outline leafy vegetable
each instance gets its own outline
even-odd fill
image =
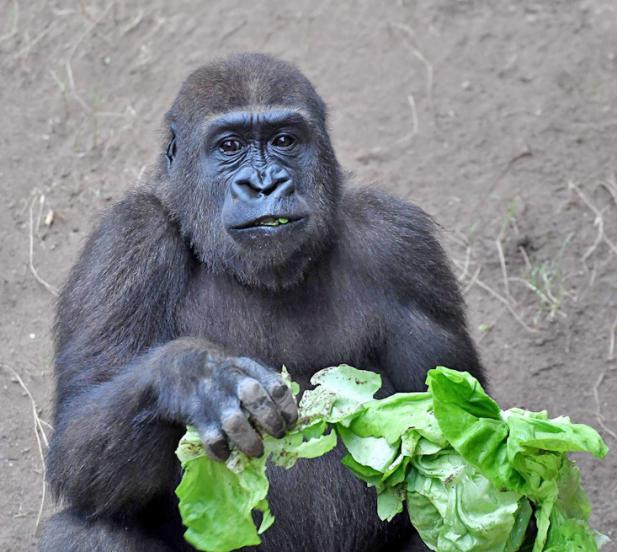
[[[382,384],[379,375],[342,365],[317,372],[310,381],[316,388],[305,392],[300,402],[300,422],[280,440],[264,435],[264,456],[253,460],[234,450],[226,463],[213,462],[206,456],[196,431],[190,427],[176,450],[185,474],[176,491],[188,541],[198,550],[224,552],[261,543],[260,534],[275,522],[267,503],[268,483],[265,467],[268,461],[290,469],[299,458],[316,458],[336,447],[338,435],[348,451],[341,462],[357,477],[377,490],[377,516],[388,521],[406,509],[413,524],[429,549],[443,551],[597,551],[607,539],[589,527],[590,505],[580,483],[578,468],[567,457],[567,452],[584,451],[602,459],[608,449],[598,433],[588,426],[572,423],[565,416],[550,420],[545,412],[530,412],[515,408],[504,412],[471,375],[441,367],[428,372],[428,393],[399,393],[378,401],[372,397]],[[299,389],[283,368],[283,377],[296,395]],[[263,514],[258,529],[253,520],[253,511]],[[529,531],[531,516],[535,516],[537,532]]]

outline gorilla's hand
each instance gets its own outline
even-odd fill
[[[223,357],[193,346],[176,348],[177,355],[173,360],[173,366],[163,369],[158,387],[158,403],[161,415],[173,422],[192,425],[199,431],[207,453],[212,459],[225,460],[229,455],[229,441],[248,456],[260,456],[263,452],[263,444],[257,428],[277,437],[282,437],[287,429],[296,422],[298,415],[296,402],[291,392],[278,373],[247,357]]]

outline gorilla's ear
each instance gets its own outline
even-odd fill
[[[168,163],[168,168],[170,168],[175,157],[177,151],[176,138],[176,134],[175,125],[176,124],[172,123],[169,128],[171,137],[166,150],[166,155]]]

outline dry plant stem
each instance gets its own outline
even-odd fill
[[[599,387],[603,382],[605,378],[607,370],[605,368],[601,373],[596,382],[593,388],[594,399],[596,404],[596,409],[595,413],[597,421],[599,425],[605,432],[616,440],[617,440],[617,433],[610,428],[605,424],[603,414],[602,416],[599,395]]]
[[[531,271],[532,266],[528,255],[524,247],[523,246],[519,246],[519,250],[521,254],[523,257],[527,271]]]
[[[29,215],[30,220],[29,243],[29,268],[35,279],[53,295],[57,297],[58,295],[58,290],[46,281],[39,275],[37,270],[34,265],[34,219],[33,212],[34,204],[36,200],[36,196],[34,196],[30,204]],[[39,201],[42,205],[44,201],[44,195],[39,195]]]
[[[617,255],[617,246],[610,240],[609,240],[604,231],[604,221],[603,212],[593,205],[589,199],[583,193],[580,188],[570,181],[568,185],[569,189],[574,190],[584,204],[594,213],[595,217],[594,224],[598,229],[596,237],[593,243],[584,254],[582,259],[585,266],[588,269],[586,262],[588,258],[592,255],[600,243],[604,242],[613,253]]]
[[[470,280],[466,286],[463,290],[463,294],[466,295],[475,284],[476,281],[480,273],[482,267],[478,267],[474,273]]]
[[[509,286],[509,282],[506,265],[505,258],[502,247],[501,240],[497,238],[496,242],[496,246],[499,258],[504,286],[505,296],[511,301],[515,302],[510,293]]]
[[[73,76],[72,67],[71,63],[67,60],[65,63],[65,68],[70,91],[73,97],[86,113],[91,114],[93,113],[93,110],[87,103],[78,93],[76,89]]]
[[[40,223],[42,216],[45,203],[45,199],[46,199],[44,194],[41,194],[39,202],[39,207],[35,220],[36,221],[35,228],[35,232],[36,236],[40,239],[41,238],[40,229]]]
[[[433,66],[426,58],[413,44],[415,41],[415,36],[413,31],[409,26],[399,23],[391,23],[391,26],[401,31],[408,36],[411,42],[408,46],[411,52],[418,60],[422,62],[425,67],[426,73],[426,91],[428,103],[432,113],[433,111]]]
[[[107,15],[115,3],[116,2],[111,2],[103,11],[100,16],[96,18],[88,28],[84,31],[73,45],[67,58],[67,64],[72,59],[82,41],[98,26]]]
[[[144,14],[144,10],[140,9],[137,15],[121,32],[121,37],[129,33],[135,29],[139,26],[143,19]]]
[[[45,458],[43,450],[43,445],[48,448],[48,438],[42,425],[46,425],[51,428],[49,424],[40,419],[36,402],[32,394],[17,371],[8,365],[2,364],[1,366],[6,370],[11,373],[30,400],[32,410],[34,429],[34,433],[36,440],[42,467],[42,494],[35,524],[35,531],[38,527],[41,519],[46,496],[46,473]]]
[[[467,276],[471,258],[471,247],[467,247],[466,250],[465,262],[463,267],[462,272],[458,277],[459,282],[463,282],[466,277]]]
[[[615,183],[615,179],[614,175],[611,179],[611,182],[601,182],[600,185],[602,187],[608,192],[616,206],[617,206],[617,184]]]
[[[414,97],[410,92],[408,96],[408,101],[410,106],[412,118],[412,129],[411,136],[415,136],[419,131],[419,124],[417,111],[416,104]]]
[[[616,317],[610,329],[609,333],[609,337],[608,360],[611,361],[617,359],[615,352],[616,341],[617,327],[617,317]]]
[[[526,330],[531,333],[537,333],[537,330],[531,327],[527,324],[524,321],[520,316],[505,298],[496,292],[486,284],[477,278],[474,284],[480,287],[486,291],[495,298],[504,304],[518,323]]]
[[[52,22],[33,39],[13,56],[17,59],[22,57],[27,58],[27,57],[34,46],[38,43],[56,26],[56,22]]]
[[[478,268],[472,279],[465,289],[464,294],[474,285],[476,285],[491,295],[503,304],[509,311],[517,322],[526,330],[531,333],[537,333],[537,330],[529,326],[520,316],[512,306],[508,300],[478,278],[480,270],[480,268]],[[462,269],[460,263],[453,259],[454,264],[458,266],[459,269]]]

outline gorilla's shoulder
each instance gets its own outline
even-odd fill
[[[127,265],[132,267],[133,272],[152,270],[153,266],[164,264],[168,266],[177,265],[188,257],[186,246],[173,219],[157,197],[149,191],[141,189],[135,189],[100,215],[98,223],[90,235],[70,276],[70,280],[87,277],[93,274],[111,275],[115,278]]]
[[[372,282],[390,287],[398,297],[411,296],[428,304],[444,303],[443,308],[457,308],[460,301],[457,284],[444,251],[439,243],[437,227],[432,218],[419,207],[383,192],[365,188],[346,190],[342,203],[344,221],[342,237],[347,253],[356,269],[370,275]]]
[[[143,233],[149,235],[154,239],[165,233],[177,233],[177,227],[171,214],[155,194],[144,188],[135,188],[127,193],[124,197],[105,212],[100,219],[100,225],[121,234],[126,238]]]
[[[368,246],[377,250],[388,256],[406,256],[426,250],[431,251],[437,246],[436,226],[431,217],[419,207],[382,191],[366,188],[354,188],[346,191],[342,201],[344,218],[349,240],[358,241],[363,247]]]

